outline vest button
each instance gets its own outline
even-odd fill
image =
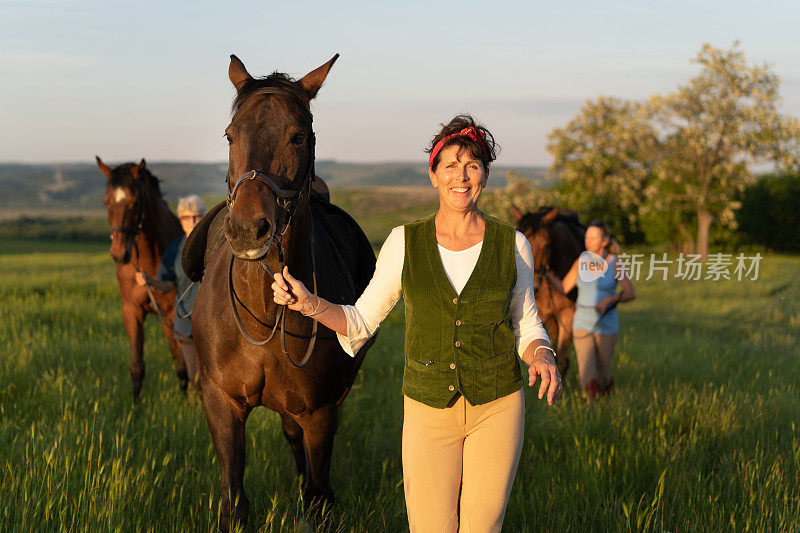
[[[452,385],[450,385],[449,388],[450,391],[454,391],[454,386]]]
[[[461,345],[460,341],[456,341],[455,344],[456,347],[460,347]]]
[[[451,363],[450,366],[451,369],[455,369],[456,367],[455,363]]]
[[[457,297],[453,299],[453,303],[456,304],[458,303],[458,299]]]
[[[462,323],[460,320],[456,320],[455,324],[456,326],[460,326]]]

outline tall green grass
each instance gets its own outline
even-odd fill
[[[524,451],[506,516],[506,531],[800,531],[800,393],[798,361],[800,338],[800,258],[771,256],[764,261],[759,281],[638,281],[636,301],[620,306],[622,331],[615,361],[616,391],[608,400],[591,407],[580,402],[574,368],[567,378],[567,394],[560,405],[549,409],[528,390]],[[0,530],[213,531],[220,488],[216,459],[199,400],[180,395],[165,340],[154,317],[148,320],[146,347],[147,372],[141,405],[131,406],[127,338],[123,330],[114,268],[104,246],[38,242],[32,254],[5,240],[0,247]],[[401,531],[406,529],[400,458],[403,319],[400,307],[388,318],[343,407],[334,453],[331,479],[339,504],[319,529],[327,531]],[[251,501],[249,531],[292,531],[302,518],[298,478],[276,414],[260,408],[248,419],[246,488]]]

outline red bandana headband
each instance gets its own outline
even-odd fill
[[[485,136],[484,132],[479,130],[473,126],[471,126],[461,130],[461,131],[447,136],[438,141],[432,150],[429,159],[429,167],[433,168],[433,162],[435,158],[441,150],[445,143],[454,137],[459,136],[465,136],[474,142],[477,142],[482,148],[487,161],[489,158],[489,152],[484,140]]]

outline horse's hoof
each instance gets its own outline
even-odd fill
[[[244,529],[247,525],[249,510],[249,502],[243,495],[234,509],[225,509],[227,503],[223,502],[218,523],[218,530],[225,533],[238,528]]]
[[[303,506],[306,511],[327,513],[335,504],[335,495],[331,489],[318,490],[310,487],[303,493]]]
[[[295,524],[294,533],[314,533],[314,528],[302,517],[300,517]]]

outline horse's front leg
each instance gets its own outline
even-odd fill
[[[299,421],[303,429],[304,443],[307,459],[304,492],[304,502],[307,507],[316,502],[325,503],[328,507],[334,503],[334,493],[330,487],[329,480],[332,450],[337,420],[337,408],[335,404],[330,404],[319,408],[302,416]]]
[[[180,390],[185,393],[188,387],[189,379],[187,367],[179,341],[175,338],[170,324],[162,320],[162,329],[169,344],[170,352],[174,361],[176,373],[179,379]]]
[[[129,337],[131,355],[130,364],[130,374],[132,382],[133,398],[135,402],[139,400],[145,373],[145,365],[143,355],[143,348],[144,334],[143,330],[144,312],[140,306],[125,301],[122,308],[123,320],[126,331]]]
[[[557,343],[559,336],[559,324],[556,315],[552,314],[542,319],[542,322],[547,334],[550,339],[551,343]],[[560,359],[560,352],[559,354],[558,354]]]
[[[572,324],[575,310],[574,307],[568,306],[558,310],[558,316],[559,330],[557,346],[558,362],[559,371],[563,379],[570,365],[569,353],[572,340]]]
[[[203,403],[207,421],[215,448],[220,469],[221,483],[220,513],[218,526],[221,531],[226,532],[238,525],[245,526],[248,518],[249,502],[245,494],[243,483],[246,453],[245,446],[245,422],[249,412],[244,409],[237,409],[233,400],[214,382],[206,377],[206,373],[200,373],[203,392]]]
[[[306,473],[306,458],[304,446],[304,437],[302,427],[288,413],[282,413],[281,415],[283,433],[291,448],[296,464],[298,470],[298,474],[302,475]]]

